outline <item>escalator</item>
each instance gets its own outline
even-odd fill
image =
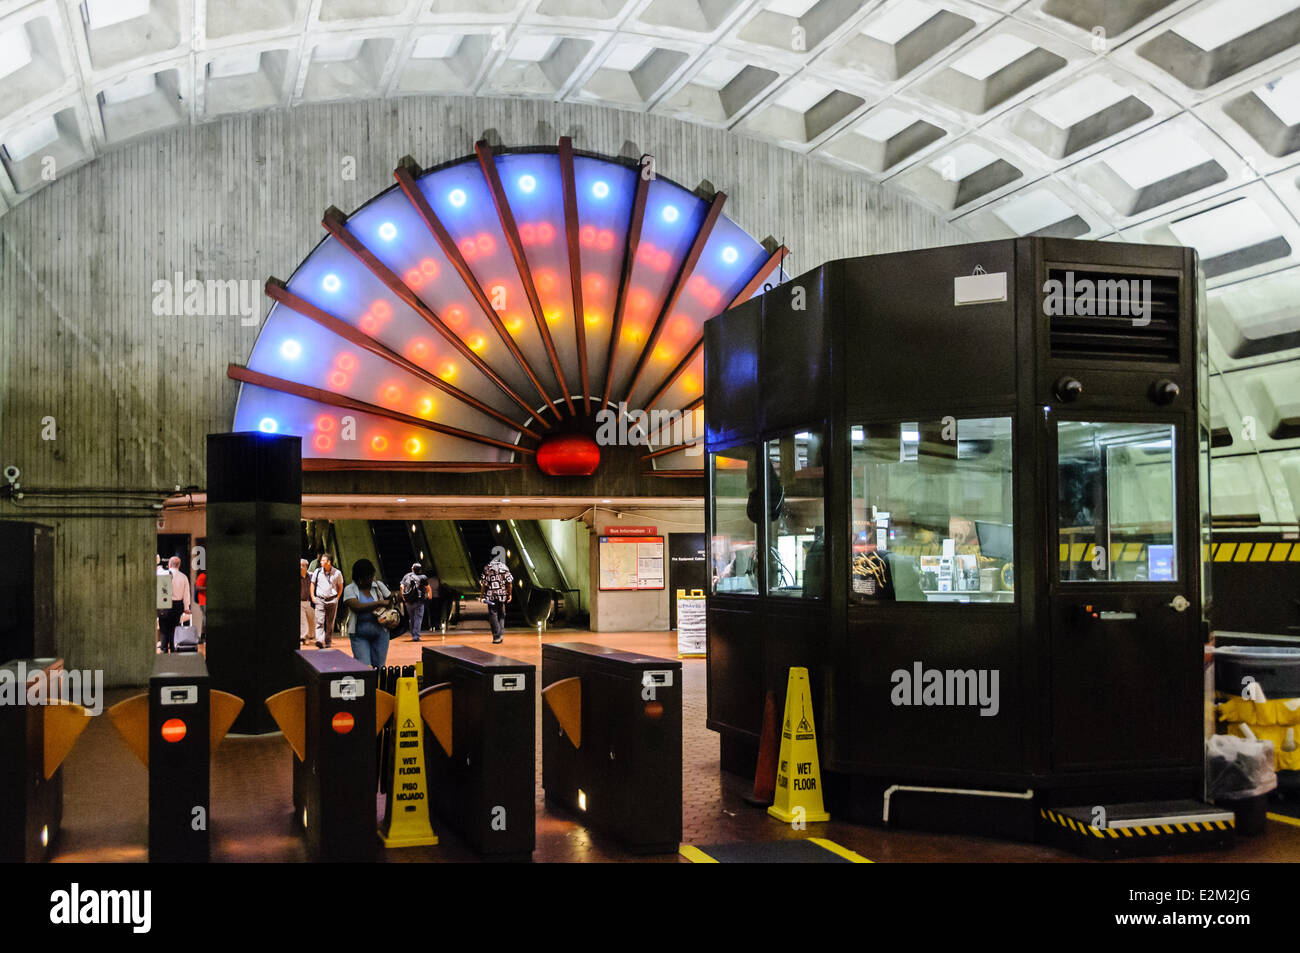
[[[378,576],[392,592],[398,592],[402,578],[409,572],[413,563],[419,560],[412,530],[416,524],[400,520],[373,520],[369,522],[374,543],[374,549],[378,559],[377,568]]]
[[[552,624],[564,614],[567,585],[551,551],[535,521],[502,520],[458,521],[457,526],[477,578],[498,549],[504,551],[506,565],[514,578],[514,596],[507,609],[507,625],[535,627],[541,622]]]

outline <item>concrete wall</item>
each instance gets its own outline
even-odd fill
[[[165,278],[245,280],[258,289],[269,274],[286,278],[321,237],[320,214],[332,203],[348,212],[393,182],[391,171],[404,154],[428,166],[465,155],[484,134],[511,145],[551,144],[567,133],[577,148],[615,154],[655,153],[661,173],[692,188],[705,177],[729,196],[725,211],[757,238],[772,234],[792,248],[789,268],[797,273],[831,258],[952,243],[963,238],[943,221],[864,179],[773,146],[710,129],[630,112],[537,101],[429,97],[370,103],[322,105],[231,118],[134,142],[72,173],[0,218],[0,466],[18,465],[30,490],[99,487],[153,491],[155,500],[177,486],[204,486],[204,436],[229,427],[238,388],[225,377],[226,364],[245,362],[258,331],[235,316],[173,317],[154,313],[155,282]],[[110,684],[139,683],[148,675],[153,644],[153,515],[146,505],[104,497],[115,514],[130,505],[132,517],[64,519],[73,500],[33,494],[25,502],[57,529],[58,647],[73,667],[102,667]],[[0,518],[21,518],[22,509],[0,501]],[[638,609],[627,620],[652,618]]]
[[[625,632],[664,631],[669,629],[669,602],[671,595],[668,585],[668,536],[672,533],[704,533],[704,509],[702,500],[698,507],[680,507],[668,509],[637,508],[613,510],[597,508],[594,513],[590,546],[591,612],[592,631]],[[629,591],[599,591],[599,538],[610,526],[626,526],[654,526],[658,535],[665,537],[665,587],[661,590]]]

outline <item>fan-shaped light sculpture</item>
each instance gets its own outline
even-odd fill
[[[332,208],[324,214],[325,237],[285,282],[270,278],[265,290],[274,301],[246,366],[230,365],[229,376],[241,382],[233,428],[302,436],[305,469],[493,470],[528,467],[543,446],[557,473],[580,472],[591,460],[593,423],[599,410],[663,412],[648,420],[702,419],[703,321],[758,292],[786,256],[786,248],[765,247],[723,215],[724,193],[706,200],[633,161],[576,153],[565,137],[556,148],[495,152],[480,141],[475,154],[422,173],[408,158],[395,170],[396,184],[348,216]],[[702,434],[702,426],[651,429],[645,455],[661,473],[700,469],[701,458],[682,449],[682,438]],[[560,437],[584,433],[590,445],[580,452]]]

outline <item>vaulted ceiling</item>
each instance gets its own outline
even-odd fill
[[[853,170],[945,217],[974,239],[1044,234],[1105,240],[1186,244],[1199,248],[1208,281],[1216,434],[1215,509],[1293,523],[1300,508],[1300,0],[38,0],[0,0],[0,213],[106,149],[176,126],[302,103],[440,94],[510,97],[588,103],[673,117],[758,138]]]

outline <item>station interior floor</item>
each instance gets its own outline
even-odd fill
[[[975,837],[885,829],[830,820],[796,831],[742,800],[753,782],[719,770],[719,736],[705,727],[706,693],[704,660],[686,658],[683,663],[683,844],[702,845],[825,837],[875,862],[1070,862],[1081,858],[1051,847]],[[147,860],[147,773],[104,717],[95,718],[66,760],[63,828],[51,854],[54,862],[143,862]],[[228,737],[214,755],[211,779],[211,855],[213,862],[306,862],[306,850],[292,822],[291,751],[281,735]],[[685,862],[680,855],[636,857],[583,826],[579,817],[545,803],[541,787],[540,735],[537,740],[536,862],[628,861]],[[588,641],[664,657],[676,657],[676,633],[594,633],[584,630],[551,630],[541,638],[527,630],[507,631],[504,645],[492,647],[486,627],[470,622],[446,635],[446,644],[467,644],[540,665],[541,641]],[[1261,836],[1238,836],[1231,850],[1150,859],[1160,861],[1233,862],[1300,861],[1300,826],[1270,820]],[[382,862],[469,862],[479,859],[435,816],[432,824],[441,841],[437,846],[378,851]],[[426,634],[421,645],[404,634],[391,642],[388,665],[414,664],[424,644],[442,644],[442,636]],[[123,689],[108,692],[105,708],[136,692]],[[347,638],[335,639],[333,647],[348,652]],[[382,798],[377,798],[377,817],[382,816]]]

